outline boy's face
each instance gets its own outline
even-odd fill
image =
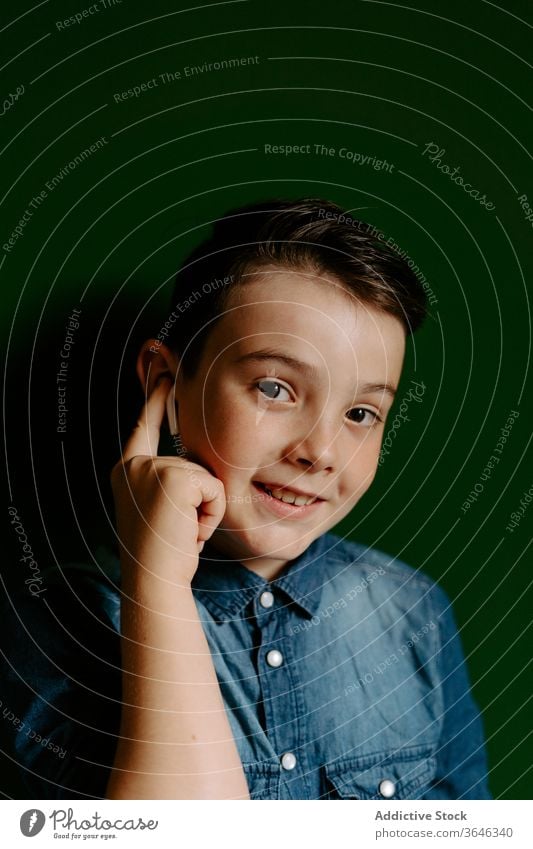
[[[316,539],[346,516],[370,486],[376,471],[384,425],[400,376],[405,348],[405,332],[400,322],[392,316],[358,304],[340,287],[307,274],[270,269],[232,292],[226,311],[209,336],[196,376],[188,381],[178,375],[177,397],[180,431],[190,459],[206,467],[224,483],[227,502],[225,517],[211,539],[217,549],[271,579],[286,563],[299,555]],[[280,501],[279,496],[291,499],[291,490],[319,498],[307,507]]]

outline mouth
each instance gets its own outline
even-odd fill
[[[296,506],[306,506],[315,502],[325,500],[314,494],[306,493],[299,490],[286,487],[273,483],[265,483],[258,481],[254,481],[253,484],[264,491],[270,496],[286,503],[293,504]]]
[[[252,481],[252,484],[256,490],[262,494],[261,502],[278,516],[287,517],[302,517],[315,511],[324,500],[315,494],[307,493],[287,487],[282,487],[276,483],[265,483],[258,481]]]

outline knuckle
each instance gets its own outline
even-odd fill
[[[139,454],[128,459],[125,463],[125,468],[128,473],[135,473],[139,471],[144,465],[147,459]]]
[[[168,465],[162,465],[157,471],[157,475],[163,486],[167,486],[171,483],[177,479],[176,470],[172,466]]]
[[[125,465],[122,459],[119,459],[112,468],[110,474],[110,480],[112,485],[116,486],[123,480],[125,473]]]
[[[111,470],[110,476],[112,485],[117,486],[121,484],[126,480],[130,480],[138,475],[145,465],[146,458],[142,456],[135,456],[125,460],[121,457]]]

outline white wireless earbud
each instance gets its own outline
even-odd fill
[[[187,457],[187,450],[182,441],[177,420],[177,407],[174,392],[174,388],[172,388],[167,397],[166,406],[167,416],[170,433],[172,437],[176,454],[180,457]]]
[[[173,436],[178,435],[179,431],[176,413],[176,405],[174,393],[174,388],[173,386],[167,397],[166,407],[167,411],[167,415],[170,433]]]

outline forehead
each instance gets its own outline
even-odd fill
[[[332,369],[349,369],[376,366],[398,379],[405,347],[405,330],[397,319],[360,302],[337,281],[327,277],[288,270],[266,269],[257,273],[247,282],[231,291],[224,314],[211,332],[205,352],[208,360],[231,361],[243,353],[270,346],[281,347],[298,356],[303,356],[319,368]]]
[[[275,330],[278,325],[285,327],[301,318],[301,324],[315,317],[321,317],[332,325],[341,312],[354,323],[356,316],[357,302],[352,294],[337,280],[331,277],[289,269],[283,270],[268,267],[254,272],[245,282],[231,290],[225,309],[234,311],[236,320],[246,320],[262,323]]]

